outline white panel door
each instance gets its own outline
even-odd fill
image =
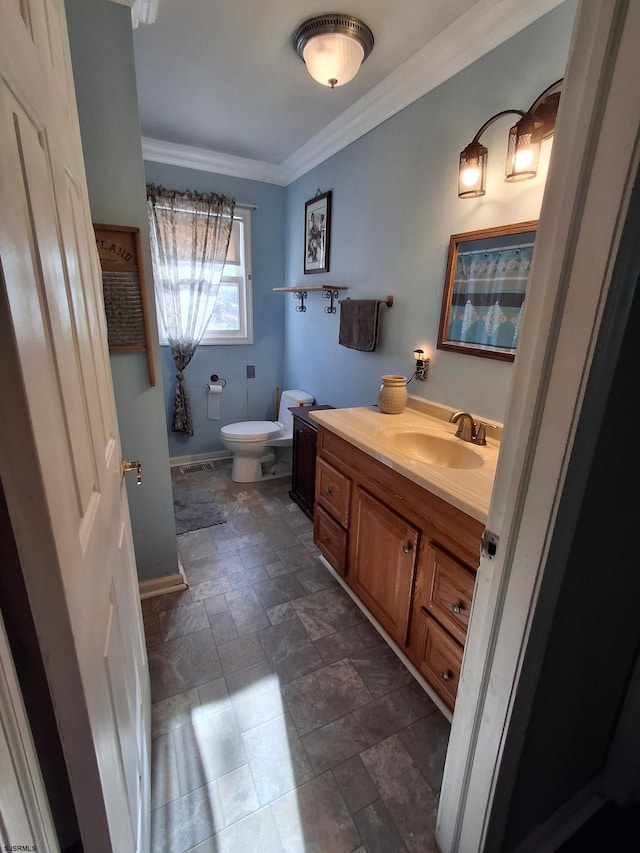
[[[0,424],[0,470],[53,699],[86,851],[148,851],[149,681],[106,338],[100,274],[89,210],[62,0],[3,0],[0,52],[0,361],[3,385]]]

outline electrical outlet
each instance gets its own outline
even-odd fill
[[[246,368],[246,375],[247,379],[254,379],[255,377],[255,366],[253,365],[247,365]]]

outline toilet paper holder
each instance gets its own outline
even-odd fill
[[[212,383],[216,383],[218,382],[222,383],[222,388],[226,387],[227,382],[224,378],[220,378],[217,374],[212,374],[210,378],[210,382]]]

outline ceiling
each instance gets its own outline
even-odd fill
[[[159,0],[155,23],[134,29],[134,46],[141,125],[146,158],[177,162],[183,153],[192,166],[196,157],[202,169],[208,156],[214,154],[210,168],[285,184],[332,154],[562,2],[554,0],[343,0],[330,8],[317,0]],[[332,91],[312,80],[291,45],[291,34],[307,17],[335,10],[361,18],[374,32],[375,48],[353,81]],[[242,161],[258,168],[243,172]]]

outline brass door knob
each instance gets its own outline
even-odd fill
[[[139,460],[130,461],[128,460],[122,460],[122,471],[123,475],[128,472],[135,471],[137,476],[136,477],[136,484],[141,486],[142,482],[141,472],[142,470],[142,462]]]

